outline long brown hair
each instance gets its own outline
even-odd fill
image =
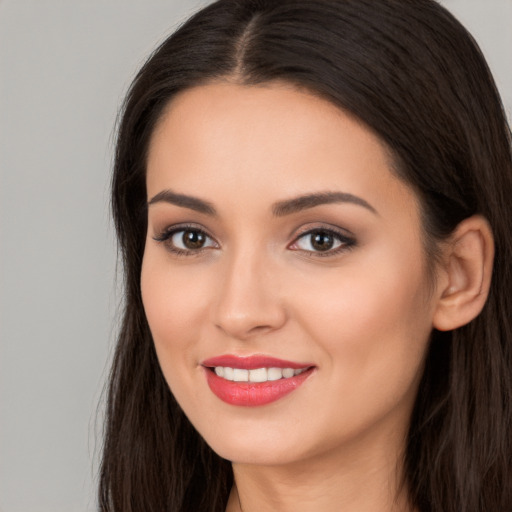
[[[405,483],[412,505],[422,512],[511,512],[512,504],[512,164],[510,130],[493,80],[483,57],[472,37],[446,10],[432,0],[219,0],[197,13],[158,48],[136,76],[126,100],[119,126],[112,189],[112,208],[124,268],[125,284],[124,314],[110,378],[99,499],[101,512],[224,511],[233,478],[230,464],[215,454],[195,431],[172,396],[160,370],[142,304],[139,281],[147,225],[145,171],[148,141],[164,108],[177,92],[222,76],[247,85],[279,80],[288,82],[322,96],[357,117],[386,142],[395,158],[397,174],[416,191],[421,202],[427,254],[434,259],[436,243],[451,234],[460,221],[476,213],[487,217],[495,237],[496,254],[490,295],[482,313],[473,322],[450,333],[433,332],[409,431],[405,459]]]

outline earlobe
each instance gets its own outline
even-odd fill
[[[481,312],[487,299],[491,282],[494,254],[494,243],[492,231],[486,219],[478,214],[466,219],[459,224],[445,247],[443,270],[445,278],[438,295],[438,301],[433,318],[433,327],[442,331],[453,330],[470,322]]]

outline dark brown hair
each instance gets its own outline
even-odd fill
[[[432,0],[221,0],[204,8],[176,31],[152,55],[135,78],[127,97],[119,126],[112,189],[112,207],[125,273],[124,314],[110,379],[99,498],[101,512],[224,511],[233,478],[230,463],[217,456],[194,430],[171,394],[160,370],[143,308],[139,281],[147,226],[145,170],[148,141],[165,106],[180,91],[221,77],[247,85],[279,80],[294,84],[326,99],[360,119],[388,145],[394,157],[397,174],[416,191],[421,201],[428,252],[435,254],[435,244],[450,234],[462,220],[476,213],[487,217],[495,236],[496,254],[490,295],[482,313],[468,325],[449,333],[433,332],[408,436],[405,458],[405,484],[412,504],[422,512],[510,512],[512,508],[512,273],[512,164],[510,132],[496,88],[481,52],[467,31],[446,10]]]

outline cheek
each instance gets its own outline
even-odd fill
[[[208,279],[198,276],[196,271],[192,274],[169,264],[165,254],[161,255],[156,251],[146,251],[143,262],[141,276],[141,289],[144,308],[159,360],[166,377],[176,374],[176,370],[170,371],[173,366],[179,372],[197,366],[197,359],[194,349],[197,340],[200,321],[206,310],[207,293],[209,286]]]
[[[357,264],[334,270],[329,279],[316,280],[316,286],[309,286],[308,299],[296,304],[301,312],[296,315],[303,320],[303,327],[328,356],[328,361],[338,389],[346,390],[348,397],[361,397],[361,391],[366,389],[371,394],[383,400],[396,400],[399,395],[409,389],[419,376],[431,328],[431,311],[425,294],[426,286],[426,276],[421,264],[421,253],[416,258],[410,253],[395,254],[391,252],[374,259],[358,259]],[[297,297],[305,296],[297,291],[293,294]]]
[[[188,414],[202,409],[197,391],[197,379],[201,377],[202,370],[198,365],[197,340],[200,336],[201,319],[205,310],[206,293],[209,285],[208,280],[199,278],[196,272],[191,273],[170,264],[166,254],[161,251],[153,251],[147,250],[144,256],[141,275],[141,289],[144,308],[160,366],[165,379],[174,396]]]

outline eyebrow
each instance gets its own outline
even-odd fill
[[[365,208],[378,216],[376,209],[363,199],[350,193],[338,192],[321,192],[319,193],[307,194],[294,198],[277,202],[272,207],[272,212],[274,216],[279,217],[286,216],[307,209],[313,208],[317,206],[336,203],[351,203]],[[193,210],[206,215],[213,216],[217,216],[217,212],[212,203],[193,196],[176,193],[170,190],[163,190],[148,201],[148,206],[161,202],[169,203],[181,207]]]
[[[291,214],[307,209],[326,204],[341,203],[349,203],[364,207],[378,216],[377,210],[366,201],[359,197],[349,193],[339,192],[323,192],[304,195],[288,200],[281,201],[274,204],[272,211],[274,215],[279,217]]]
[[[163,202],[169,203],[181,207],[190,209],[211,216],[217,216],[217,212],[212,204],[209,202],[192,196],[176,193],[169,190],[163,190],[150,199],[148,203],[148,207],[156,203]]]

